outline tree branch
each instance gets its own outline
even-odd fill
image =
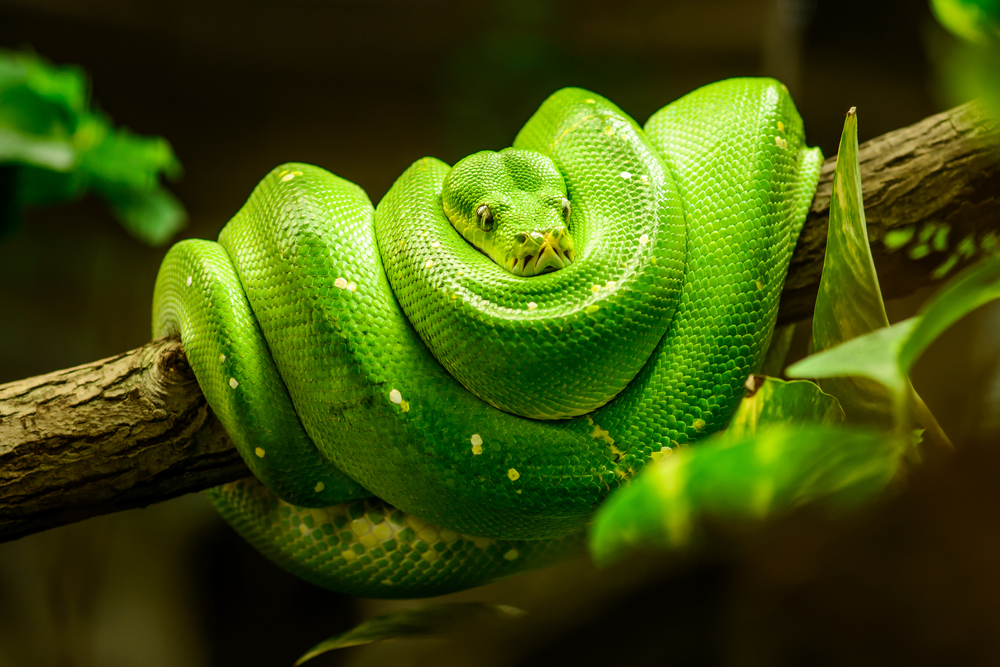
[[[933,273],[963,237],[1000,230],[1000,138],[995,121],[986,116],[979,104],[968,103],[867,142],[858,147],[869,239],[884,299],[905,297],[933,281]],[[790,265],[779,309],[778,322],[787,323],[811,317],[821,277],[826,243],[830,199],[837,156],[825,160],[816,193]],[[903,249],[892,252],[883,244],[887,231],[913,225],[918,229],[931,222],[950,225],[948,251],[931,253],[921,260],[911,260]]]
[[[74,368],[0,385],[0,542],[105,513],[139,507],[244,477],[250,473],[202,395],[178,339],[160,339],[127,353]]]
[[[93,516],[146,505],[244,477],[249,473],[202,396],[178,340],[160,339],[127,353],[67,370],[0,385],[0,542]],[[882,241],[889,229],[932,222],[950,224],[950,240],[997,230],[1000,217],[1000,159],[995,125],[970,103],[862,144],[860,156],[869,234],[885,297],[902,297],[931,282],[933,271],[948,256],[940,251],[915,262],[903,251],[889,252]],[[779,312],[779,321],[797,321],[811,316],[821,274],[835,158],[823,165],[820,184],[793,258]]]

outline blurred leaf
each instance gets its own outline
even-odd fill
[[[762,383],[752,395],[743,399],[730,423],[721,437],[724,441],[734,441],[757,434],[758,428],[773,424],[809,422],[828,426],[839,425],[845,421],[844,413],[836,398],[823,392],[814,382],[799,380],[790,382],[766,376]]]
[[[1000,256],[991,256],[966,269],[950,281],[923,306],[919,314],[919,322],[905,342],[900,352],[898,365],[907,373],[915,360],[937,337],[957,321],[978,307],[1000,297]]]
[[[330,650],[388,640],[431,638],[444,636],[472,622],[481,621],[507,621],[522,617],[526,613],[511,606],[482,603],[454,603],[433,605],[419,609],[402,611],[373,618],[344,633],[330,638],[316,645],[296,661],[296,666]]]
[[[896,250],[906,245],[913,238],[915,231],[915,227],[911,225],[905,227],[891,230],[886,233],[883,239],[885,246],[891,251]]]
[[[161,187],[151,192],[117,191],[104,194],[116,215],[125,228],[138,239],[151,246],[159,246],[168,242],[173,235],[183,227],[187,219],[186,212],[178,200],[168,191]]]
[[[87,87],[85,76],[77,68],[54,68],[32,54],[0,51],[0,163],[21,162],[62,171],[70,169],[76,160],[76,148],[71,140],[81,116],[85,114]]]
[[[104,119],[93,118],[79,131],[91,133],[92,148],[82,153],[80,167],[100,186],[107,184],[120,188],[144,192],[154,191],[159,185],[160,173],[169,178],[177,178],[181,173],[181,167],[168,142],[161,137],[145,137],[136,135],[125,129],[114,131]]]
[[[19,132],[12,128],[0,126],[0,162],[18,162],[61,171],[68,170],[73,165],[77,154],[71,143],[64,140],[51,140],[41,139]]]
[[[962,317],[984,304],[1000,297],[1000,256],[991,256],[969,267],[950,281],[926,303],[916,317],[905,320],[885,329],[880,329],[804,359],[788,368],[786,372],[791,377],[823,378],[840,375],[855,375],[874,379],[890,390],[899,403],[906,399],[907,382],[906,375],[917,358],[939,335]]]
[[[944,39],[944,35],[928,34],[928,51],[939,70],[939,85],[946,95],[950,104],[964,103],[972,99],[981,99],[995,119],[1000,117],[1000,2],[996,0],[931,0],[930,5],[938,22],[959,40]]]
[[[944,27],[957,36],[972,43],[983,44],[1000,38],[1000,2],[996,0],[930,0],[930,4],[935,17]]]
[[[177,178],[181,172],[181,167],[168,142],[161,137],[143,137],[122,129],[114,130],[109,119],[98,111],[88,109],[88,83],[83,72],[75,67],[55,67],[33,54],[0,51],[0,164],[18,165],[19,173],[13,219],[21,206],[49,204],[74,199],[93,189],[107,200],[124,227],[144,242],[156,245],[164,243],[187,221],[184,209],[160,184],[160,177]]]
[[[53,67],[33,53],[0,50],[0,94],[21,86],[28,88],[41,98],[63,107],[68,114],[73,117],[84,112],[86,108],[89,92],[85,74],[79,68],[72,66]]]
[[[700,517],[707,516],[728,521],[755,521],[773,517],[808,503],[819,503],[830,511],[843,511],[871,498],[885,487],[896,474],[910,442],[905,437],[866,430],[807,425],[770,424],[753,435],[730,441],[718,436],[695,447],[685,448],[644,470],[630,485],[613,494],[597,513],[590,537],[590,550],[598,565],[606,565],[635,549],[680,549],[692,543]]]

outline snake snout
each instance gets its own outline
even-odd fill
[[[517,234],[515,239],[518,243],[521,256],[513,258],[507,262],[507,267],[513,274],[529,277],[552,272],[569,266],[574,261],[574,251],[572,239],[566,229],[559,228],[539,234]]]

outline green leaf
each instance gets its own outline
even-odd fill
[[[919,322],[919,317],[914,317],[886,328],[878,329],[865,335],[859,336],[831,349],[810,356],[785,369],[788,377],[811,378],[833,378],[843,376],[857,376],[869,378],[878,382],[901,400],[905,394],[907,379],[899,363],[899,355],[907,338]]]
[[[71,168],[77,158],[77,153],[71,142],[63,139],[45,139],[23,133],[14,128],[0,126],[0,163],[24,163],[59,171],[65,171]]]
[[[830,426],[842,424],[845,418],[843,410],[836,398],[823,392],[814,382],[799,380],[790,382],[770,377],[764,377],[755,392],[741,401],[736,413],[721,437],[726,441],[735,441],[756,434],[759,428],[780,423],[800,423],[807,422]]]
[[[895,477],[909,445],[909,438],[867,430],[827,427],[816,425],[796,427],[786,424],[772,424],[753,435],[730,441],[718,436],[692,448],[684,448],[644,470],[632,483],[613,494],[596,514],[590,537],[590,550],[598,565],[606,565],[637,549],[679,549],[690,545],[697,534],[698,522],[703,516],[743,523],[763,520],[814,502],[832,512],[845,511],[875,496]]]
[[[86,77],[82,70],[74,66],[54,67],[32,52],[17,52],[0,49],[0,94],[6,94],[9,90],[21,87],[29,89],[37,96],[63,108],[70,118],[85,111],[89,92]]]
[[[914,237],[915,231],[915,227],[911,226],[889,230],[883,238],[883,242],[887,249],[894,251],[906,245]]]
[[[940,290],[921,308],[919,322],[900,350],[898,364],[903,372],[908,372],[912,365],[919,356],[936,338],[953,324],[975,309],[993,300],[1000,298],[1000,256],[992,256],[984,259],[963,271],[950,281]]]
[[[105,194],[116,216],[125,228],[138,239],[151,246],[160,246],[168,242],[174,234],[186,224],[187,218],[186,211],[177,199],[168,191],[161,187],[151,192],[117,191],[112,195]]]
[[[32,54],[0,51],[0,164],[18,165],[16,207],[55,203],[76,198],[91,190],[97,191],[110,205],[125,228],[144,242],[156,245],[166,242],[186,222],[186,215],[180,203],[161,186],[161,177],[176,178],[182,171],[169,143],[164,138],[139,136],[124,129],[115,129],[105,115],[88,107],[88,83],[83,72],[75,67],[56,67]]]
[[[62,171],[71,169],[78,154],[72,138],[85,107],[87,82],[83,73],[75,68],[55,68],[32,54],[7,52],[0,50],[0,163],[20,162]]]
[[[933,32],[927,33],[929,54],[937,69],[938,87],[948,97],[951,104],[960,104],[976,98],[995,119],[1000,119],[1000,4],[995,0],[931,0],[931,6],[939,23],[960,40],[955,40]]]
[[[344,633],[330,638],[316,645],[297,660],[295,666],[299,665],[321,654],[331,650],[382,641],[405,639],[436,638],[453,633],[459,628],[475,622],[505,622],[522,617],[526,612],[510,606],[481,603],[452,603],[434,605],[418,609],[399,612],[373,618]]]
[[[922,411],[919,398],[907,393],[908,383],[906,375],[920,354],[942,333],[954,323],[975,309],[990,301],[1000,298],[1000,256],[990,256],[969,267],[950,281],[926,303],[916,317],[898,323],[886,329],[880,329],[800,361],[786,370],[788,377],[826,378],[840,375],[866,377],[881,383],[896,397],[898,410],[906,399],[912,398],[919,415]],[[939,428],[935,422],[925,422],[928,429]],[[943,433],[936,433],[936,437],[943,438]]]
[[[995,0],[930,0],[930,5],[937,20],[952,33],[966,41],[978,44],[985,44],[1000,38],[1000,3]]]
[[[813,318],[813,351],[821,352],[862,335],[889,326],[868,241],[858,157],[857,118],[852,108],[846,119],[839,148],[831,198],[828,234],[824,266]],[[850,423],[889,429],[893,423],[895,402],[891,393],[877,383],[823,374],[806,377],[825,378],[820,384],[825,391],[837,397]]]

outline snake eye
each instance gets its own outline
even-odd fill
[[[488,205],[484,204],[476,209],[476,221],[478,226],[484,231],[488,232],[492,231],[495,225],[494,217]]]
[[[562,204],[562,212],[564,220],[568,221],[570,217],[571,213],[571,205],[569,200],[563,197]]]

